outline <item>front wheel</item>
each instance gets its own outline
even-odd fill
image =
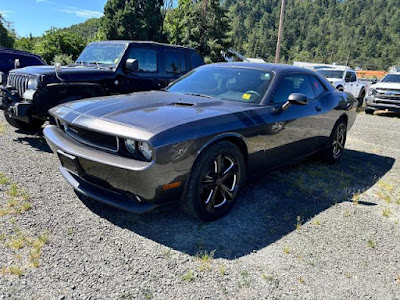
[[[215,220],[222,217],[227,214],[236,202],[237,195],[242,185],[245,175],[245,164],[243,155],[239,149],[233,144],[229,142],[223,141],[209,147],[202,152],[192,168],[188,183],[182,198],[182,209],[193,217],[208,221]]]
[[[344,151],[347,134],[347,125],[346,120],[340,119],[336,124],[332,131],[327,147],[322,151],[322,158],[327,162],[332,164],[338,161],[342,156]]]
[[[365,108],[365,112],[366,114],[373,115],[375,110],[369,108]]]
[[[4,111],[4,116],[7,122],[12,126],[27,132],[36,132],[40,131],[41,128],[45,121],[44,120],[36,119],[31,120],[28,122],[24,122],[14,118],[6,111]]]
[[[362,107],[363,105],[364,100],[365,96],[365,90],[362,90],[360,93],[360,95],[358,99],[359,105],[358,103],[358,107]]]

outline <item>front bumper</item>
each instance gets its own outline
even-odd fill
[[[179,198],[181,193],[187,176],[187,172],[176,172],[171,164],[158,164],[154,162],[144,162],[126,158],[113,154],[92,148],[80,143],[67,135],[61,130],[55,126],[49,125],[44,130],[44,135],[49,145],[54,152],[60,154],[61,153],[74,158],[79,166],[80,171],[78,173],[67,165],[60,166],[61,173],[77,192],[93,199],[121,209],[137,213],[143,213],[154,209],[160,206],[170,204],[176,202]],[[176,182],[183,182],[178,188],[164,190],[164,186]]]
[[[30,111],[33,106],[32,102],[21,98],[16,90],[12,90],[10,87],[0,86],[0,109],[7,111],[10,117],[26,122],[30,122],[29,121],[31,117]]]
[[[375,99],[377,98],[370,96],[365,97],[366,108],[370,109],[379,110],[386,110],[400,113],[400,100],[380,99]]]

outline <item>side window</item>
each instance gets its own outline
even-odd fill
[[[349,72],[351,73],[350,82],[355,82],[356,80],[356,74],[353,72]]]
[[[345,77],[345,82],[350,82],[351,77],[351,73],[347,71]]]
[[[157,64],[157,54],[155,50],[143,48],[133,48],[129,54],[129,58],[138,60],[139,70],[137,71],[144,72],[157,72],[158,67]]]
[[[277,89],[273,98],[273,103],[285,103],[288,99],[289,95],[293,93],[301,93],[307,96],[308,99],[314,99],[314,94],[313,90],[309,81],[305,75],[299,75],[291,75],[284,78],[280,83],[278,89]]]
[[[309,78],[314,94],[314,98],[316,98],[320,96],[326,89],[325,88],[318,79],[313,76],[309,76]]]
[[[192,68],[195,68],[204,64],[204,61],[202,57],[197,53],[193,51],[191,54],[191,62]]]
[[[185,56],[184,52],[178,51],[165,50],[165,68],[167,73],[181,74],[182,73],[186,72],[186,69]]]

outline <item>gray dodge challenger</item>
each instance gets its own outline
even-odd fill
[[[314,71],[286,65],[246,63],[221,63],[199,67],[172,83],[164,90],[88,99],[67,103],[50,109],[51,123],[43,130],[46,140],[61,162],[60,171],[77,193],[115,207],[132,212],[143,213],[162,206],[178,203],[184,211],[195,217],[205,220],[214,220],[227,214],[237,200],[246,175],[256,175],[302,160],[316,153],[330,164],[336,162],[343,154],[347,132],[355,121],[357,101],[349,94],[335,90],[327,80]]]

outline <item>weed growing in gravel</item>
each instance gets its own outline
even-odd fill
[[[392,213],[392,212],[389,208],[385,207],[382,211],[382,215],[385,217],[389,217]]]
[[[296,226],[297,231],[299,229],[300,229],[302,224],[304,220],[301,216],[297,216],[296,221],[297,221]]]
[[[224,265],[220,265],[219,268],[219,272],[223,277],[226,273],[226,267]]]
[[[386,190],[390,192],[394,190],[394,185],[392,183],[382,180],[381,179],[378,183],[378,186],[382,189]]]
[[[304,278],[302,277],[299,278],[299,283],[301,284],[305,284],[306,282]]]
[[[321,223],[319,220],[314,220],[314,225],[318,226],[322,224]]]
[[[189,271],[185,273],[182,277],[182,280],[188,282],[190,282],[194,280],[194,274],[192,270],[189,270]]]
[[[357,193],[354,193],[352,197],[352,202],[353,200],[354,205],[358,205],[361,193],[359,192],[355,192]]]
[[[42,249],[47,242],[48,242],[48,238],[47,234],[42,234],[44,235],[40,235],[37,239],[33,241],[29,256],[29,260],[34,268],[40,267],[39,266],[39,260],[41,255]]]
[[[374,241],[370,240],[368,242],[368,246],[373,249],[376,247],[376,243]]]
[[[4,185],[9,183],[10,182],[9,178],[7,178],[4,174],[0,172],[0,185]]]
[[[289,254],[291,252],[291,248],[289,246],[285,246],[283,249],[283,251],[285,254]]]
[[[17,197],[19,194],[18,186],[14,183],[12,183],[10,189],[8,191],[8,195],[11,197]]]
[[[238,282],[239,288],[246,288],[250,287],[250,282],[249,275],[247,270],[241,270],[240,273],[241,277],[242,277],[240,281]]]
[[[348,209],[346,209],[344,215],[345,217],[349,217],[350,215],[350,213]]]
[[[392,201],[391,200],[391,197],[384,192],[382,191],[378,191],[377,196],[382,200],[388,203],[389,205]]]
[[[10,267],[5,267],[1,269],[1,273],[4,274],[14,275],[15,276],[20,277],[24,275],[24,272],[20,266],[8,266]]]
[[[0,122],[0,135],[3,135],[6,131],[7,127],[5,123],[4,122]]]
[[[200,265],[199,270],[201,271],[210,270],[211,268],[211,262],[213,259],[215,251],[211,251],[210,253],[207,251],[200,251],[196,256],[200,262]]]

